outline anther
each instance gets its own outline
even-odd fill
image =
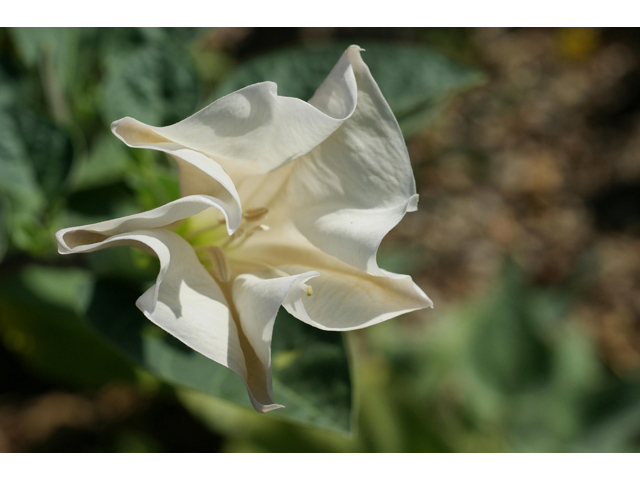
[[[313,294],[313,290],[311,286],[309,285],[301,285],[301,290],[304,294],[305,292],[307,296],[311,296]]]
[[[245,236],[245,240],[247,239],[254,234],[259,231],[267,231],[271,228],[268,225],[260,224],[252,227],[246,232]]]
[[[220,281],[224,283],[228,282],[230,279],[230,268],[228,259],[224,252],[220,247],[215,246],[211,246],[207,248],[207,252],[212,263],[214,268],[213,269],[214,276]]]
[[[261,224],[255,225],[247,230],[242,230],[240,228],[221,246],[225,247],[236,248],[242,245],[252,236],[259,231],[267,231],[271,228],[268,225]],[[238,240],[238,243],[231,243],[235,240]]]
[[[240,226],[232,235],[227,238],[225,242],[221,245],[222,248],[226,247],[235,240],[243,236],[244,234],[246,229],[244,227]]]
[[[265,207],[258,207],[260,208],[249,209],[243,212],[243,216],[247,221],[252,222],[262,218],[269,212],[269,209]]]

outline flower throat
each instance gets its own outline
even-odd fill
[[[269,230],[269,226],[260,222],[270,211],[264,207],[260,207],[246,210],[243,214],[240,225],[232,235],[228,235],[225,221],[223,217],[208,223],[207,225],[199,228],[192,229],[189,222],[182,223],[175,231],[192,245],[200,261],[210,274],[219,282],[226,283],[231,279],[231,271],[227,253],[240,247],[250,238],[258,232]]]

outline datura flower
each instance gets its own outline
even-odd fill
[[[277,84],[267,82],[251,85],[218,100],[183,121],[167,127],[153,127],[127,117],[112,123],[112,132],[129,147],[160,150],[172,156],[179,166],[181,198],[153,210],[109,221],[61,230],[56,234],[60,254],[89,252],[113,246],[137,246],[158,256],[161,268],[156,281],[135,303],[150,320],[198,352],[236,372],[245,382],[253,407],[263,413],[279,407],[273,398],[270,351],[273,326],[280,305],[300,321],[324,330],[346,331],[366,327],[414,310],[432,306],[432,302],[408,276],[388,272],[377,266],[376,253],[383,238],[407,213],[416,210],[418,197],[407,151],[398,123],[361,57],[359,46],[350,46],[309,101],[277,95]]]

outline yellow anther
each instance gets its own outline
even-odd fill
[[[206,250],[213,265],[213,273],[216,278],[220,281],[224,283],[228,282],[231,279],[230,274],[231,274],[229,262],[227,257],[224,252],[220,247],[214,246],[210,246]]]
[[[243,212],[243,216],[247,221],[252,222],[262,218],[269,212],[268,208],[264,207],[258,207],[260,208],[249,209]]]
[[[306,287],[306,292],[307,296],[311,296],[313,292],[312,286],[308,285]]]

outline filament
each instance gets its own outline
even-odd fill
[[[229,262],[227,257],[224,252],[220,247],[214,246],[209,246],[206,250],[213,265],[214,275],[218,280],[224,283],[228,282],[231,278],[231,274]]]

